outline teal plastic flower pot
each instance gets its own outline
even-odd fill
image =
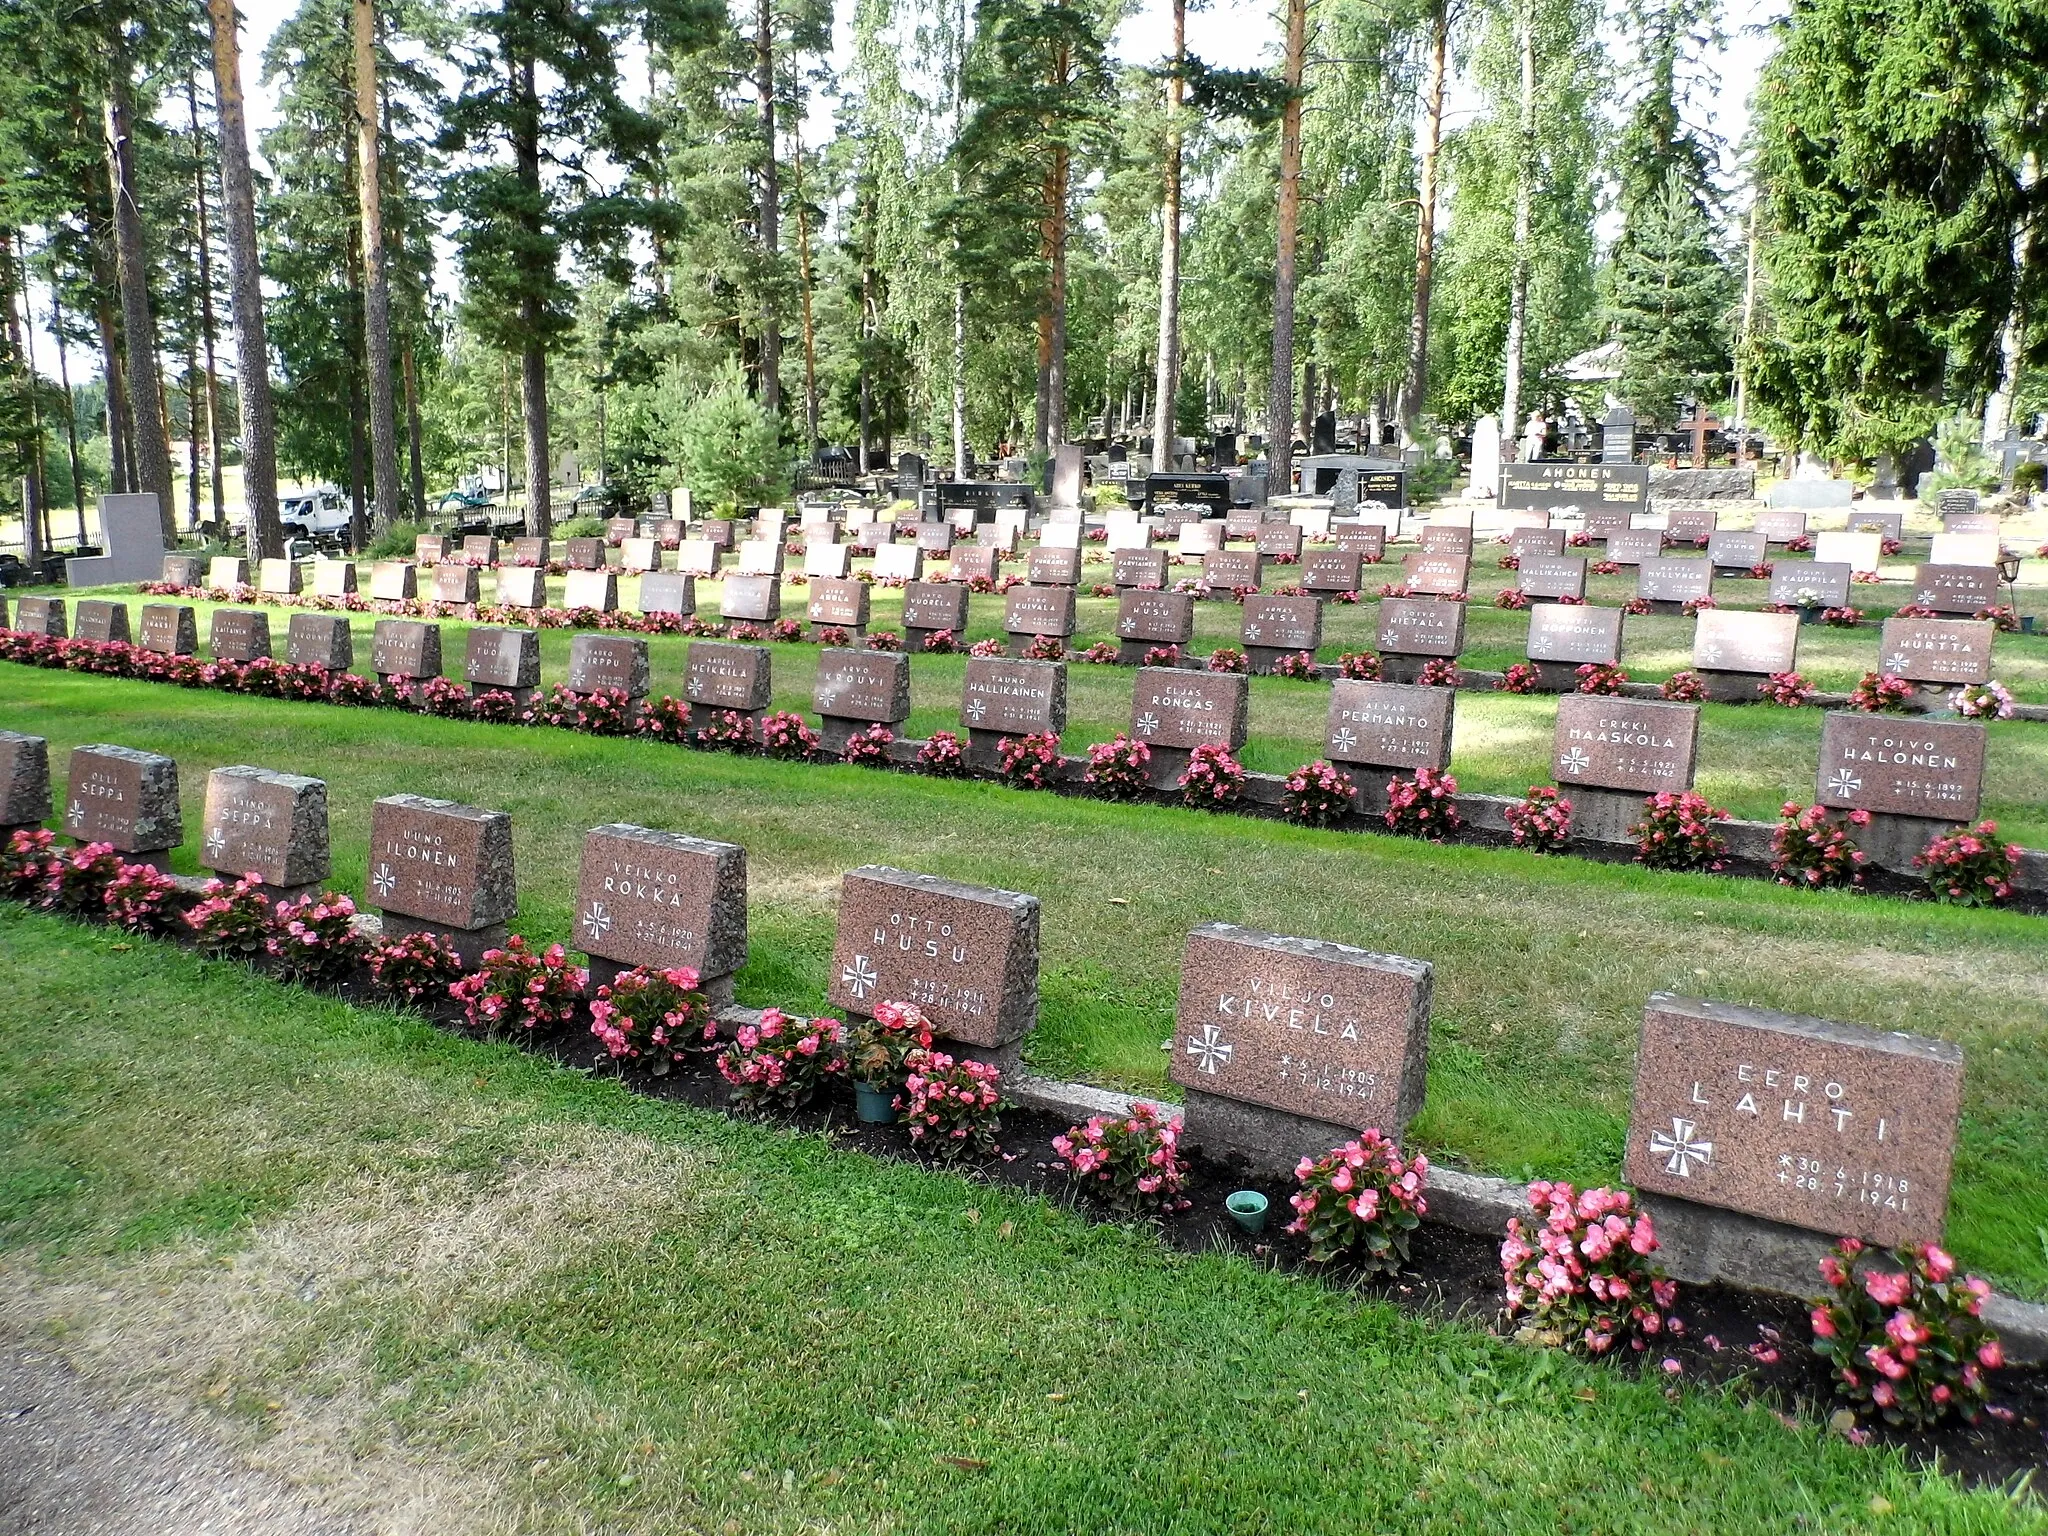
[[[1268,1212],[1268,1201],[1266,1196],[1256,1190],[1239,1190],[1226,1198],[1226,1208],[1237,1223],[1248,1235],[1258,1236],[1263,1230]]]
[[[893,1104],[894,1089],[878,1088],[856,1083],[855,1088],[857,1118],[864,1123],[884,1125],[894,1123],[897,1117]]]

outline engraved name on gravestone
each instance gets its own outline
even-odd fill
[[[485,929],[509,919],[517,911],[510,815],[452,802],[407,794],[380,798],[374,803],[368,866],[370,902],[380,910],[454,930]]]
[[[193,655],[197,650],[195,609],[183,604],[147,604],[140,610],[139,643],[143,649],[165,655]]]
[[[1999,605],[1998,574],[1994,566],[1922,564],[1915,569],[1913,602],[1940,612],[1970,614]]]
[[[1817,606],[1824,609],[1847,606],[1853,571],[1848,564],[1837,562],[1783,562],[1775,563],[1770,581],[1769,602],[1791,606]]]
[[[926,554],[941,555],[950,553],[954,540],[954,531],[948,523],[919,523],[915,535],[917,547]]]
[[[618,823],[591,829],[584,841],[578,870],[576,945],[589,955],[626,966],[695,969],[702,980],[728,976],[745,965],[748,949],[746,854],[741,846]]]
[[[780,580],[771,576],[743,576],[733,575],[724,580],[721,596],[721,618],[754,622],[768,622],[780,617]]]
[[[272,655],[268,613],[221,608],[212,613],[208,647],[215,659],[244,662]]]
[[[1699,543],[1709,539],[1718,528],[1718,511],[1710,508],[1674,509],[1667,515],[1665,531],[1673,542]]]
[[[1456,693],[1453,689],[1340,679],[1334,683],[1326,720],[1325,753],[1331,760],[1392,769],[1447,768],[1450,761]]]
[[[286,641],[286,659],[292,665],[317,667],[328,671],[345,672],[354,664],[352,628],[346,616],[337,614],[300,613],[292,615],[288,623]]]
[[[1749,570],[1763,563],[1767,552],[1764,535],[1753,531],[1718,530],[1709,537],[1708,562],[1720,570]]]
[[[229,878],[255,872],[266,886],[290,890],[325,880],[330,872],[326,784],[321,780],[241,765],[216,768],[208,775],[199,860],[202,866]]]
[[[1558,557],[1564,554],[1566,532],[1560,528],[1522,526],[1510,531],[1508,541],[1510,552],[1518,559],[1525,562],[1533,557]]]
[[[1615,665],[1619,662],[1624,614],[1622,609],[1574,605],[1546,604],[1531,610],[1525,653],[1531,661],[1584,665],[1588,664]]]
[[[1203,556],[1203,578],[1216,593],[1226,593],[1239,589],[1257,589],[1263,580],[1263,557],[1255,551],[1213,550]]]
[[[1705,609],[1698,614],[1693,651],[1694,666],[1706,670],[1752,674],[1774,674],[1794,669],[1800,624],[1797,614],[1777,614],[1727,609]]]
[[[1848,530],[1852,532],[1869,532],[1878,534],[1882,540],[1900,543],[1903,539],[1904,512],[1881,512],[1855,508],[1848,515]]]
[[[1465,592],[1469,579],[1470,560],[1468,555],[1413,554],[1405,557],[1403,564],[1403,583],[1415,593],[1453,596]]]
[[[1388,598],[1380,600],[1376,633],[1376,648],[1401,654],[1454,657],[1463,649],[1465,604],[1425,598],[1411,599]]]
[[[1791,509],[1765,509],[1757,512],[1753,520],[1753,530],[1771,544],[1784,544],[1806,536],[1808,517],[1806,511]]]
[[[1309,596],[1256,596],[1245,599],[1242,612],[1241,637],[1246,646],[1312,652],[1321,644],[1323,603],[1319,599]]]
[[[1305,590],[1316,592],[1356,592],[1360,584],[1361,558],[1356,552],[1324,549],[1309,553],[1304,559],[1302,581]]]
[[[1699,705],[1635,700],[1612,696],[1568,694],[1559,697],[1553,748],[1553,776],[1559,784],[1649,793],[1684,791],[1692,786],[1700,712]]]
[[[961,631],[967,624],[969,593],[965,586],[955,583],[919,582],[908,584],[904,590],[903,623],[907,629]]]
[[[1962,1089],[1963,1054],[1950,1042],[1659,992],[1649,997],[1643,1017],[1624,1177],[1638,1189],[1888,1247],[1942,1239]]]
[[[462,558],[469,563],[481,566],[495,565],[498,557],[498,540],[491,534],[464,535],[461,546]]]
[[[1036,897],[872,865],[853,870],[843,877],[828,1001],[850,1013],[869,1017],[881,1002],[908,1002],[919,1006],[940,1036],[991,1051],[1014,1043],[1036,1026],[1038,1010],[1039,903]]]
[[[828,647],[820,651],[814,685],[813,706],[821,716],[896,725],[909,716],[910,704],[910,659],[908,654]]]
[[[439,677],[442,667],[440,625],[431,622],[382,618],[376,622],[373,632],[372,668],[380,677]]]
[[[993,547],[978,544],[971,546],[956,546],[952,552],[949,568],[950,579],[955,582],[965,582],[980,578],[993,581],[1001,574],[1001,552]]]
[[[770,652],[762,646],[693,640],[686,653],[685,690],[688,703],[719,709],[754,710],[766,708],[772,699]]]
[[[1630,529],[1632,513],[1628,508],[1612,508],[1596,507],[1586,510],[1583,519],[1583,530],[1590,539],[1604,543],[1614,537],[1625,533]]]
[[[811,624],[859,629],[864,628],[869,621],[871,598],[870,584],[857,579],[812,579],[807,588],[807,618]]]
[[[1714,568],[1710,559],[1659,556],[1644,559],[1637,569],[1637,595],[1651,602],[1682,603],[1712,596]]]
[[[35,827],[50,816],[53,808],[48,767],[48,744],[45,738],[0,729],[0,835],[21,827]]]
[[[1194,619],[1194,599],[1193,594],[1134,590],[1123,593],[1118,602],[1117,633],[1121,642],[1184,645],[1191,639]]]
[[[967,660],[960,717],[972,731],[1009,736],[1062,732],[1066,722],[1066,668],[1063,663],[1009,658],[977,657]]]
[[[1235,750],[1243,745],[1247,731],[1249,688],[1245,674],[1200,673],[1164,668],[1140,668],[1135,678],[1131,732],[1152,747],[1186,749],[1209,743],[1221,743]]]
[[[157,853],[177,847],[184,839],[176,763],[172,758],[110,744],[97,744],[74,747],[69,760],[63,832],[80,843],[105,842],[121,853]]]
[[[544,567],[548,560],[550,540],[538,537],[518,537],[513,540],[512,560],[515,565],[526,567]]]
[[[1011,588],[1006,595],[1003,627],[1010,635],[1069,637],[1075,629],[1076,597],[1073,587],[1037,587],[1025,585]]]
[[[130,636],[128,608],[124,602],[106,599],[81,599],[76,603],[74,638],[103,643],[128,643]]]
[[[605,542],[602,538],[588,537],[576,537],[565,540],[565,564],[568,570],[594,570],[603,568],[605,564]]]
[[[1585,558],[1559,555],[1524,555],[1516,572],[1518,590],[1533,598],[1584,598],[1588,563]]]
[[[1124,588],[1162,588],[1166,585],[1167,555],[1163,550],[1139,549],[1124,549],[1116,552],[1112,563],[1113,585]]]
[[[1860,712],[1829,712],[1824,719],[1817,782],[1819,803],[1834,808],[1966,822],[1976,815],[1979,806],[1987,737],[1983,726],[1965,721],[1877,719]]]
[[[499,689],[510,691],[530,690],[538,686],[540,675],[539,637],[537,631],[515,628],[479,627],[468,630],[465,646],[464,679],[473,691]]]
[[[376,601],[413,601],[417,592],[417,566],[411,561],[381,561],[373,564],[371,579],[371,598]]]
[[[1995,629],[1991,621],[1953,620],[1895,617],[1884,621],[1879,651],[1880,669],[1916,682],[1955,685],[1988,681]]]
[[[1026,564],[1027,581],[1034,585],[1073,586],[1079,582],[1081,571],[1081,555],[1079,549],[1039,547],[1030,552]]]
[[[1171,1078],[1194,1093],[1255,1105],[1350,1130],[1376,1128],[1397,1139],[1424,1102],[1433,975],[1428,963],[1317,940],[1287,937],[1213,921],[1192,929],[1185,949],[1171,1056]],[[1227,1115],[1210,1120],[1211,1105],[1191,1101],[1189,1135],[1215,1151],[1231,1129]],[[1301,1153],[1328,1149],[1303,1127]],[[1243,1148],[1280,1155],[1295,1148]]]
[[[1419,546],[1422,553],[1429,555],[1470,556],[1473,548],[1473,533],[1469,524],[1433,522],[1421,528]]]
[[[572,637],[566,686],[578,693],[606,689],[622,691],[631,701],[645,698],[650,688],[649,644],[644,637],[609,634],[579,633]]]

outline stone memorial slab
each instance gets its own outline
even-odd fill
[[[1915,572],[1913,601],[1918,605],[1945,613],[1973,614],[1999,604],[1998,575],[1995,567],[1980,565],[1946,565],[1929,563],[1918,566]]]
[[[18,600],[13,626],[17,633],[63,638],[67,635],[67,607],[65,599],[37,596],[24,596]]]
[[[1647,795],[1663,792],[1682,792],[1692,787],[1701,706],[1694,704],[1644,701],[1612,696],[1568,694],[1559,697],[1553,748],[1553,776],[1561,786],[1613,789]]]
[[[195,609],[189,605],[145,604],[140,614],[139,643],[142,649],[165,655],[194,655],[197,649]]]
[[[520,699],[537,687],[540,681],[539,632],[530,629],[475,626],[467,632],[463,676],[472,694],[495,690],[510,692]]]
[[[1637,571],[1637,595],[1652,602],[1678,605],[1712,596],[1715,567],[1711,559],[1661,556],[1642,561]]]
[[[355,563],[351,560],[321,558],[313,561],[313,591],[317,596],[339,598],[354,594],[358,588],[358,575]]]
[[[1824,608],[1847,606],[1854,572],[1847,563],[1814,561],[1804,562],[1783,561],[1775,564],[1770,581],[1770,602],[1795,607],[1815,606]]]
[[[1334,508],[1326,506],[1296,506],[1288,512],[1288,522],[1301,529],[1307,538],[1322,538],[1330,533]]]
[[[1884,621],[1879,652],[1880,669],[1919,683],[1954,686],[1989,681],[1994,629],[1990,621],[1896,618]]]
[[[1589,538],[1603,543],[1630,530],[1634,513],[1628,508],[1593,507],[1586,511],[1582,520],[1582,529]]]
[[[1333,761],[1393,770],[1444,769],[1450,764],[1456,696],[1454,689],[1343,679],[1334,682],[1326,722],[1324,754]]]
[[[1071,586],[1051,587],[1020,585],[1011,588],[1005,596],[1004,630],[1012,636],[1066,638],[1073,634],[1075,627],[1076,599],[1074,590]]]
[[[850,545],[828,542],[812,542],[806,544],[804,560],[804,574],[807,580],[813,583],[823,580],[843,580],[849,575],[851,551]]]
[[[1719,512],[1711,508],[1675,508],[1667,514],[1666,532],[1674,543],[1682,541],[1697,544],[1709,541],[1719,528]]]
[[[1935,497],[1935,510],[1943,519],[1945,528],[1949,517],[1975,515],[1981,499],[1980,492],[1973,488],[1957,487],[1940,491]]]
[[[1227,473],[1198,473],[1194,474],[1150,474],[1146,478],[1147,503],[1155,509],[1170,504],[1199,508],[1220,516],[1228,512],[1231,504],[1230,477]]]
[[[616,572],[609,569],[572,569],[565,575],[564,606],[571,610],[585,608],[601,612],[617,611],[618,576]]]
[[[475,566],[444,561],[433,569],[433,600],[438,603],[461,605],[475,605],[480,599],[480,572]]]
[[[1424,1101],[1433,975],[1428,963],[1318,940],[1287,937],[1212,921],[1189,933],[1177,1005],[1170,1074],[1187,1092],[1187,1136],[1213,1154],[1238,1153],[1265,1170],[1290,1172],[1301,1157],[1321,1154],[1348,1134],[1372,1128],[1398,1140]]]
[[[1258,506],[1242,507],[1233,506],[1226,515],[1224,521],[1227,540],[1251,540],[1256,537],[1265,520],[1264,509]]]
[[[53,808],[48,767],[47,739],[0,729],[0,836],[9,836],[17,828],[37,826],[50,817]]]
[[[1421,529],[1419,541],[1421,552],[1426,555],[1463,556],[1469,560],[1473,547],[1473,533],[1469,524],[1457,524],[1439,521],[1433,521]]]
[[[462,537],[461,556],[466,563],[482,567],[494,566],[498,559],[498,541],[493,534],[473,534]]]
[[[1148,667],[1138,669],[1134,689],[1131,734],[1154,748],[1189,749],[1208,743],[1220,743],[1235,750],[1243,745],[1247,731],[1249,690],[1247,676]]]
[[[1861,712],[1829,712],[1824,720],[1817,780],[1817,803],[1840,809],[1861,809],[1877,815],[1896,815],[1968,823],[1978,814],[1986,747],[1986,728],[1973,722],[1873,717]]]
[[[953,549],[954,531],[949,524],[941,522],[919,523],[915,535],[917,548],[927,555],[947,555]]]
[[[499,606],[536,609],[546,606],[546,574],[540,567],[502,566],[495,573],[495,595]]]
[[[971,732],[1017,737],[1031,734],[1060,733],[1066,726],[1066,667],[1064,663],[1009,658],[973,657],[967,660],[960,716]]]
[[[1543,461],[1502,466],[1500,507],[1587,512],[1596,508],[1618,508],[1629,512],[1647,510],[1649,475],[1648,466],[1589,464]]]
[[[1185,558],[1190,557],[1201,558],[1224,547],[1224,531],[1220,522],[1193,520],[1184,522],[1177,528],[1176,553]]]
[[[1614,532],[1605,541],[1605,553],[1608,560],[1624,566],[1640,566],[1645,560],[1659,558],[1662,554],[1664,535],[1663,530],[1630,528]]]
[[[730,983],[715,985],[744,966],[748,953],[746,853],[741,846],[616,822],[587,832],[579,862],[574,943],[594,960],[612,962],[614,968],[693,968],[713,1001],[730,994]]]
[[[352,667],[354,658],[352,628],[346,615],[319,613],[296,613],[288,621],[286,640],[286,660],[291,665],[317,667],[327,671],[346,672]]]
[[[1942,534],[1998,538],[2002,535],[2000,520],[1995,514],[1967,511],[1967,512],[1942,512]]]
[[[949,569],[949,580],[962,583],[978,579],[993,581],[999,578],[1001,570],[1001,556],[999,550],[986,545],[956,546],[952,553]]]
[[[1778,482],[1769,489],[1767,497],[1771,509],[1824,509],[1850,506],[1854,498],[1854,485],[1849,481],[1825,479],[1791,479]]]
[[[1584,599],[1589,561],[1582,557],[1568,556],[1528,555],[1522,557],[1516,574],[1518,590],[1532,598],[1554,599],[1565,598]]]
[[[367,869],[370,903],[383,912],[459,933],[494,930],[518,912],[510,818],[508,814],[404,793],[375,800]]]
[[[854,554],[871,555],[892,541],[893,524],[870,519],[848,525],[849,547]]]
[[[646,698],[650,685],[649,641],[639,636],[584,632],[572,636],[566,685],[572,692],[592,692],[602,688],[622,691],[632,702]]]
[[[437,565],[444,557],[446,546],[446,538],[441,535],[417,535],[415,541],[414,563],[429,567]]]
[[[521,536],[512,541],[512,564],[521,567],[543,568],[548,564],[550,540],[538,537]]]
[[[1167,575],[1167,555],[1165,551],[1140,548],[1120,550],[1113,555],[1112,568],[1113,585],[1120,588],[1165,588]]]
[[[1336,531],[1337,549],[1342,552],[1359,554],[1363,560],[1376,562],[1384,558],[1387,531],[1384,525],[1375,524],[1368,526],[1347,526]]]
[[[1719,571],[1747,571],[1765,562],[1767,550],[1764,535],[1754,531],[1718,530],[1710,536],[1707,561]]]
[[[1879,570],[1882,550],[1882,537],[1874,533],[1826,531],[1813,536],[1815,563],[1847,564],[1855,574],[1875,575]]]
[[[676,567],[679,572],[697,579],[716,579],[721,568],[722,550],[715,544],[705,539],[687,539],[678,545]]]
[[[1002,1051],[1036,1027],[1038,1008],[1039,904],[1036,897],[870,865],[848,872],[842,884],[828,1001],[852,1014],[867,1016],[883,1001],[913,1003],[923,1011],[937,1034],[984,1051]]]
[[[904,587],[903,622],[906,630],[933,632],[951,630],[957,635],[966,629],[970,594],[965,586],[959,583],[915,582]]]
[[[1697,616],[1693,650],[1693,666],[1704,671],[1765,675],[1795,670],[1800,623],[1797,614],[1777,614],[1731,609],[1703,609]]]
[[[659,571],[663,566],[663,549],[658,539],[634,537],[621,543],[621,569],[628,572],[641,573]]]
[[[1362,563],[1359,553],[1324,549],[1307,554],[1302,565],[1302,584],[1305,590],[1313,592],[1356,592],[1360,586]]]
[[[413,602],[417,593],[417,568],[414,563],[405,561],[381,561],[372,565],[371,596],[374,601]]]
[[[1239,589],[1256,590],[1262,583],[1264,573],[1263,557],[1255,551],[1232,551],[1216,550],[1204,555],[1202,579],[1217,593],[1225,595]]]
[[[1851,511],[1848,517],[1848,531],[1874,533],[1882,540],[1896,543],[1904,541],[1904,513],[1895,511],[1889,512],[1867,510],[1859,507]]]
[[[1195,599],[1191,593],[1128,590],[1119,597],[1116,632],[1121,643],[1132,646],[1187,645],[1192,638]]]
[[[724,551],[731,551],[737,542],[733,520],[721,518],[709,518],[692,522],[690,528],[691,538],[709,541]]]
[[[1763,536],[1767,544],[1782,545],[1807,536],[1808,518],[1806,511],[1787,508],[1770,508],[1758,511],[1753,519],[1753,531]]]
[[[257,590],[263,593],[274,595],[295,595],[301,590],[301,573],[297,562],[287,559],[265,559],[257,562]]]
[[[229,880],[254,872],[273,893],[297,893],[328,878],[330,870],[326,784],[321,780],[241,765],[216,768],[208,775],[199,863]]]
[[[565,567],[571,572],[603,569],[606,564],[606,545],[604,539],[595,537],[575,537],[565,541]]]
[[[979,545],[1005,556],[1014,556],[1018,547],[1019,529],[1014,523],[999,520],[995,524],[981,526],[977,538]]]
[[[741,542],[738,547],[737,573],[743,576],[780,576],[783,566],[784,546],[780,539],[749,539]]]
[[[1587,664],[1619,665],[1624,614],[1622,609],[1551,603],[1532,608],[1525,653],[1532,662],[1565,664],[1574,667]]]
[[[1564,556],[1566,535],[1564,529],[1545,526],[1524,526],[1511,529],[1508,536],[1509,551],[1519,560],[1526,561],[1532,557],[1557,558]]]
[[[439,624],[417,620],[379,619],[373,628],[372,669],[381,677],[423,678],[442,675],[441,630]]]
[[[1466,610],[1464,604],[1428,598],[1388,598],[1379,600],[1375,647],[1381,651],[1406,655],[1456,657],[1463,649]]]
[[[166,555],[161,566],[160,579],[163,583],[181,589],[193,589],[201,586],[205,568],[204,562],[197,556]]]
[[[1261,596],[1247,597],[1242,607],[1241,638],[1245,646],[1278,652],[1315,651],[1322,642],[1323,601],[1311,596]]]
[[[177,847],[184,840],[176,763],[172,758],[109,744],[75,746],[70,756],[63,827],[64,834],[82,844],[105,842],[122,854],[160,854]]]
[[[1105,550],[1113,556],[1125,552],[1145,551],[1153,544],[1153,530],[1134,520],[1113,521],[1105,525]]]
[[[259,611],[217,608],[210,618],[209,649],[214,659],[246,663],[260,657],[269,658],[272,653],[268,613]]]
[[[1987,535],[1954,533],[1942,533],[1934,536],[1930,542],[1929,564],[1994,568],[2002,554],[2000,537],[1995,533]]]
[[[1026,581],[1034,586],[1058,586],[1073,587],[1079,582],[1081,573],[1081,556],[1078,548],[1050,548],[1042,546],[1031,551],[1027,559]]]
[[[817,579],[809,583],[807,590],[807,619],[813,625],[840,627],[858,631],[864,630],[869,622],[871,599],[870,584],[852,579]]]
[[[771,653],[763,646],[694,640],[686,652],[685,689],[687,702],[717,710],[753,711],[767,708],[772,700]]]
[[[1454,596],[1465,593],[1469,583],[1470,555],[1442,555],[1419,553],[1406,556],[1403,562],[1403,582],[1412,592],[1423,595]]]
[[[73,638],[102,643],[128,643],[130,639],[129,615],[126,603],[118,600],[81,598],[77,601],[74,619]]]
[[[1650,995],[1643,1018],[1624,1178],[1641,1190],[1833,1235],[1850,1235],[1887,1247],[1942,1239],[1959,1112],[1964,1056],[1949,1042],[1659,992]]]
[[[1262,522],[1253,534],[1254,547],[1260,555],[1271,557],[1279,556],[1297,559],[1301,556],[1303,545],[1303,529],[1291,523]]]
[[[231,592],[249,585],[249,565],[247,560],[235,557],[215,556],[210,559],[208,564],[207,587]]]
[[[910,709],[910,667],[908,654],[843,648],[824,648],[819,655],[813,695],[813,708],[825,719],[897,726],[908,717]]]
[[[608,547],[617,548],[622,547],[624,541],[635,536],[637,529],[636,520],[630,517],[615,517],[606,520],[603,541]]]

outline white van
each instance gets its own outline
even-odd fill
[[[333,538],[346,534],[351,524],[351,509],[347,498],[335,488],[323,486],[310,491],[280,496],[279,513],[282,530],[286,537]]]

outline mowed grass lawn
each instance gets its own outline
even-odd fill
[[[732,840],[749,849],[753,951],[738,990],[749,1003],[822,1008],[840,874],[871,861],[1032,893],[1044,902],[1041,1022],[1026,1051],[1037,1070],[1161,1093],[1183,940],[1191,925],[1214,918],[1419,957],[1436,969],[1428,1103],[1411,1136],[1438,1158],[1500,1174],[1602,1180],[1618,1177],[1641,1006],[1650,991],[1666,989],[1956,1039],[1968,1053],[1964,1117],[1949,1235],[1964,1260],[2022,1295],[2048,1295],[2048,985],[2041,918],[1839,893],[1804,894],[1763,883],[1337,833],[1154,806],[1124,806],[848,767],[781,764],[630,741],[180,690],[0,664],[0,725],[49,737],[57,766],[75,743],[110,741],[170,754],[180,761],[189,845],[197,837],[206,770],[241,762],[320,776],[329,783],[336,885],[361,897],[371,802],[402,790],[502,808],[513,816],[523,931],[536,940],[571,940],[575,869],[584,831],[615,819]]]
[[[717,1115],[659,1104],[500,1046],[460,1041],[402,1016],[315,997],[169,947],[0,906],[0,1281],[10,1322],[126,1390],[169,1401],[291,1479],[333,1516],[373,1511],[381,1528],[463,1533],[948,1531],[1134,1533],[2028,1531],[2048,1524],[2031,1496],[1976,1490],[1780,1418],[1759,1403],[1583,1366],[1229,1256],[1170,1253],[1141,1230],[1089,1225],[1054,1205]],[[495,748],[431,734],[379,740],[355,723],[364,756],[503,788]],[[658,776],[623,759],[538,755],[528,785],[565,773],[584,793]],[[928,823],[958,829],[969,799],[934,796]],[[842,799],[908,812],[888,786]],[[720,798],[767,817],[729,773]],[[235,746],[246,721],[212,718],[215,739]],[[777,845],[770,881],[802,863]],[[819,828],[819,853],[847,834]]]

